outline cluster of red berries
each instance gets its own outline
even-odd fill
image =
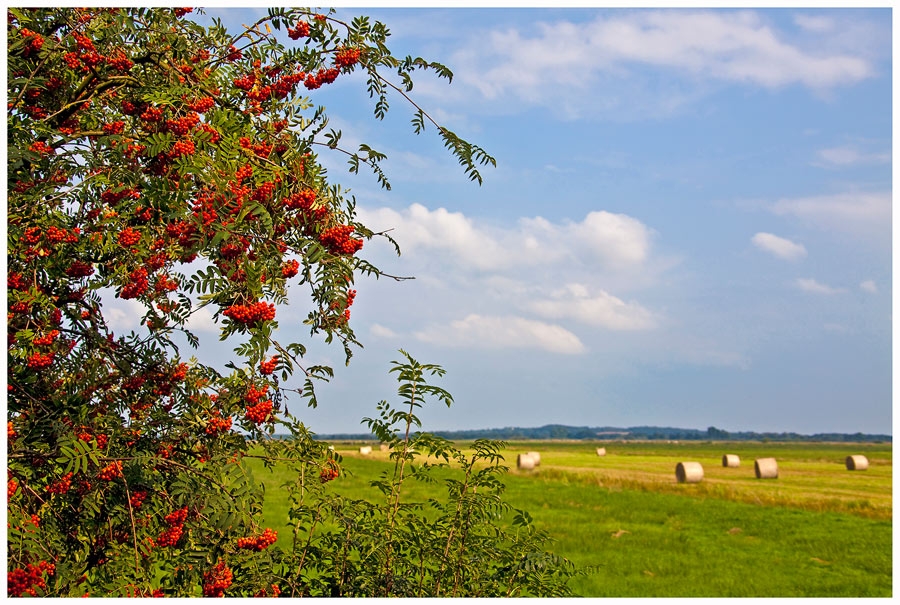
[[[334,59],[335,66],[338,68],[351,67],[359,61],[361,54],[360,48],[341,48],[336,53]]]
[[[294,193],[284,199],[283,203],[286,209],[301,209],[305,211],[310,211],[317,197],[317,192],[313,189],[306,189],[299,192]],[[324,209],[324,206],[320,207]]]
[[[52,146],[48,145],[42,141],[37,141],[29,147],[29,150],[40,155],[48,155],[52,154],[54,150]]]
[[[329,69],[319,69],[316,74],[308,74],[304,82],[305,87],[310,90],[314,90],[319,88],[323,85],[333,83],[340,73],[340,69],[335,68]]]
[[[132,68],[134,64],[121,50],[117,49],[110,55],[106,57],[106,63],[113,69],[122,73],[128,72]]]
[[[174,11],[176,18],[180,18],[189,13],[193,12],[193,8],[176,8]]]
[[[187,107],[192,111],[198,113],[204,113],[213,107],[215,103],[214,97],[202,97],[200,98],[188,103]]]
[[[177,365],[173,371],[169,378],[171,382],[179,382],[185,379],[187,375],[188,369],[188,364],[183,362]]]
[[[233,80],[233,85],[237,88],[246,91],[250,91],[256,83],[256,74],[250,73],[242,76]]]
[[[225,591],[231,586],[233,578],[232,572],[227,566],[224,561],[219,561],[213,569],[204,573],[203,592],[203,597],[222,597]]]
[[[71,480],[73,475],[70,471],[59,480],[47,486],[46,491],[52,494],[64,494],[68,492],[71,487]]]
[[[124,130],[125,122],[121,120],[119,120],[109,123],[103,124],[102,129],[106,135],[110,135],[121,134]]]
[[[111,206],[117,205],[120,201],[126,197],[129,197],[136,200],[140,198],[140,194],[136,189],[130,188],[125,188],[118,191],[113,191],[111,188],[103,192],[100,197],[103,202]]]
[[[25,568],[17,568],[8,572],[8,596],[16,597],[20,597],[27,594],[33,597],[37,596],[37,589],[47,589],[46,581],[44,574],[48,577],[53,576],[55,572],[55,565],[41,560],[37,565],[27,564]]]
[[[229,307],[222,314],[230,318],[234,322],[247,325],[274,319],[275,315],[275,308],[274,304],[261,301],[250,305],[236,304]]]
[[[264,375],[270,375],[276,370],[278,361],[278,356],[273,356],[270,360],[266,361],[260,363],[260,373]]]
[[[149,287],[149,283],[146,269],[141,267],[129,273],[129,283],[122,288],[120,295],[121,299],[133,299],[145,293]]]
[[[122,477],[122,465],[121,461],[115,461],[102,469],[98,474],[98,479],[105,481],[110,481],[116,478]]]
[[[170,119],[166,121],[166,129],[176,135],[182,136],[188,134],[200,121],[199,115],[195,112],[192,112],[182,117],[175,119]]]
[[[36,244],[40,241],[42,232],[40,227],[34,226],[25,229],[24,233],[21,239],[24,243],[28,245],[32,245]]]
[[[8,442],[12,442],[17,436],[14,426],[12,421],[8,421],[7,433],[8,437]]]
[[[140,232],[130,227],[127,227],[118,233],[117,242],[123,247],[129,247],[133,246],[139,242],[141,238]]]
[[[213,435],[226,432],[230,430],[232,425],[232,420],[230,416],[225,418],[218,416],[214,416],[209,419],[205,428],[206,434]]]
[[[188,510],[186,506],[171,513],[165,517],[165,521],[168,526],[159,536],[156,541],[158,545],[163,547],[170,546],[175,546],[182,536],[184,523],[187,517]]]
[[[271,198],[275,188],[275,183],[268,181],[261,184],[252,191],[251,198],[261,203],[265,202]]]
[[[140,119],[147,122],[158,122],[163,118],[164,112],[162,108],[149,106],[144,109],[144,110],[140,115]],[[123,104],[123,112],[124,110],[124,102]]]
[[[299,261],[293,259],[284,263],[281,268],[281,273],[284,278],[289,278],[293,277],[297,275],[299,271]]]
[[[273,407],[271,400],[264,400],[252,406],[247,407],[244,418],[256,424],[260,424],[266,421],[271,414]]]
[[[239,142],[241,147],[250,151],[260,157],[267,158],[271,153],[273,146],[265,143],[253,144],[251,140],[247,137],[240,137]]]
[[[96,440],[98,449],[105,449],[108,443],[108,435],[102,433],[96,436],[96,437],[89,432],[86,431],[78,434],[79,439],[84,442],[89,443]]]
[[[36,352],[29,356],[27,363],[27,367],[31,369],[41,369],[52,365],[54,359],[55,353],[51,352],[46,354]]]
[[[94,273],[94,268],[92,264],[76,260],[65,271],[67,276],[77,278],[89,276]]]
[[[54,226],[49,226],[46,230],[46,236],[49,241],[55,243],[59,243],[64,242],[69,243],[73,243],[77,242],[80,232],[80,228],[76,227],[69,231],[65,229]]]
[[[103,56],[97,52],[92,40],[77,31],[73,31],[72,35],[77,45],[77,52],[69,52],[64,55],[63,59],[71,69],[86,72],[102,63],[106,64],[115,70],[125,74],[133,67],[133,62],[127,57],[121,49],[116,49],[111,56]]]
[[[36,345],[44,346],[52,344],[59,335],[60,334],[59,330],[54,329],[49,332],[43,336],[33,339],[33,344]]]
[[[7,495],[9,501],[13,497],[17,490],[19,486],[18,482],[14,479],[8,479],[8,488]]]
[[[267,393],[268,387],[264,386],[261,389],[251,385],[245,396],[245,400],[249,404],[246,410],[245,419],[258,424],[265,422],[269,417],[273,408],[272,402],[267,399],[263,399]]]
[[[40,50],[44,42],[43,36],[26,28],[23,28],[19,31],[23,38],[29,38],[28,43],[24,46],[23,55],[27,57]]]
[[[231,45],[228,50],[228,54],[226,56],[226,61],[233,62],[239,60],[243,57],[242,51],[238,49],[233,45]]]
[[[294,28],[287,28],[288,35],[291,39],[296,40],[302,37],[308,37],[310,33],[310,26],[308,22],[304,21],[299,21]]]
[[[8,274],[8,289],[19,290],[23,290],[27,289],[27,283],[24,277],[20,273],[12,272]]]
[[[339,471],[336,464],[332,461],[329,461],[320,473],[319,478],[321,483],[326,483],[335,479],[339,476]]]
[[[140,490],[134,492],[131,496],[129,500],[130,506],[134,509],[140,509],[149,494],[146,491]]]
[[[195,154],[195,144],[189,140],[183,141],[176,141],[169,153],[170,158],[177,158],[185,155],[189,156]]]
[[[340,225],[324,230],[319,237],[320,243],[333,254],[338,255],[353,255],[363,247],[363,240],[350,237],[355,229],[350,225]]]
[[[264,587],[253,596],[256,598],[262,598],[269,597],[268,588]],[[272,598],[277,598],[281,592],[279,588],[276,584],[271,584]]]
[[[268,528],[260,536],[254,537],[243,537],[238,539],[237,543],[237,547],[241,549],[253,550],[258,552],[263,550],[277,541],[277,532]]]

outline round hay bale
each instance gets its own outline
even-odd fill
[[[596,454],[599,456],[605,456],[606,454],[606,447],[596,448]]]
[[[676,466],[676,478],[679,483],[699,483],[703,478],[703,469],[701,464],[697,462],[679,462]]]
[[[774,479],[778,478],[778,470],[776,458],[763,458],[755,460],[754,466],[756,478],[761,479]]]
[[[863,455],[851,455],[846,458],[846,466],[847,470],[867,470],[869,462],[867,458]]]
[[[526,453],[527,454],[519,454],[517,457],[517,468],[525,470],[530,470],[535,468],[535,461],[530,455]]]
[[[736,455],[727,454],[723,455],[722,462],[723,467],[731,468],[735,468],[740,466],[740,458]]]
[[[531,452],[527,452],[527,455],[531,457],[533,459],[535,467],[536,466],[540,466],[541,462],[541,456],[539,452],[533,451],[529,451]]]
[[[385,443],[381,443],[379,446],[380,451],[388,451],[390,447],[389,444]]]
[[[359,453],[363,455],[366,455],[371,454],[372,450],[372,446],[361,446],[359,449]]]

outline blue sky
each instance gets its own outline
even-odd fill
[[[441,61],[455,72],[452,85],[428,76],[419,80],[412,94],[438,121],[497,157],[497,169],[485,169],[483,187],[470,183],[434,135],[412,136],[409,110],[398,97],[387,120],[374,120],[362,77],[347,77],[314,93],[349,145],[362,140],[390,156],[384,165],[394,189],[386,193],[370,175],[349,175],[341,157],[323,157],[332,178],[353,190],[363,221],[376,231],[390,228],[405,252],[398,259],[387,245],[370,242],[362,254],[390,273],[417,277],[401,283],[360,279],[353,314],[356,332],[365,346],[345,368],[338,347],[313,346],[311,361],[335,364],[336,380],[320,388],[320,408],[307,411],[288,404],[316,433],[361,432],[360,417],[375,415],[374,404],[395,394],[387,369],[401,347],[421,361],[442,364],[449,373],[440,383],[456,397],[454,407],[425,410],[426,430],[565,424],[625,426],[650,425],[766,431],[891,433],[892,418],[892,197],[891,10],[837,10],[391,9],[359,10],[389,25],[393,52]],[[309,338],[300,324],[308,309],[299,288],[294,305],[279,310],[281,338]],[[250,22],[246,11],[209,10],[233,23]],[[214,333],[198,333],[215,344]]]

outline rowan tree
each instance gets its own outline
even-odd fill
[[[346,150],[315,98],[317,90],[355,72],[363,75],[377,119],[385,116],[392,95],[409,104],[414,131],[434,130],[471,180],[481,182],[478,166],[495,164],[486,152],[437,124],[409,97],[415,71],[429,71],[449,80],[453,74],[442,64],[390,54],[387,27],[364,17],[342,22],[333,11],[275,8],[239,33],[191,21],[192,9],[40,8],[8,11],[8,434],[8,595],[13,596],[252,596],[510,594],[563,591],[569,568],[540,547],[546,539],[519,513],[512,534],[497,525],[496,514],[506,510],[495,475],[503,470],[497,444],[484,442],[469,459],[451,444],[410,429],[425,393],[449,404],[449,394],[427,384],[424,376],[441,372],[408,356],[396,364],[406,413],[384,404],[371,428],[394,449],[395,474],[378,485],[387,496],[384,505],[344,500],[327,490],[341,471],[341,461],[282,405],[288,395],[316,406],[315,380],[332,378],[332,368],[306,364],[304,343],[275,340],[278,305],[286,302],[289,282],[307,286],[312,310],[305,321],[311,333],[342,344],[348,363],[357,342],[350,321],[357,277],[386,275],[360,255],[366,241],[378,235],[355,219],[355,201],[325,173],[319,154],[345,154],[352,174],[368,168],[383,187],[390,185],[379,164],[385,156],[365,144]],[[420,453],[430,453],[466,471],[438,520],[400,505],[400,486]],[[295,535],[281,547],[273,530],[259,525],[263,492],[242,461],[248,455],[296,468],[291,517]],[[224,341],[236,340],[239,363],[219,368],[192,358],[183,343],[198,346],[188,322],[201,308],[213,312]],[[140,303],[141,329],[115,335],[103,307],[113,297]],[[500,547],[496,565],[478,566],[477,557]],[[290,439],[268,439],[276,431]]]

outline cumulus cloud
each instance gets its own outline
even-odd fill
[[[445,346],[496,349],[515,348],[534,349],[563,354],[580,354],[586,352],[586,348],[576,335],[560,326],[513,316],[484,316],[476,314],[471,314],[460,320],[454,321],[446,325],[433,325],[423,330],[415,332],[414,336],[421,341]]]
[[[866,280],[860,283],[860,289],[866,292],[873,293],[879,292],[877,286],[873,280]]]
[[[806,256],[807,252],[804,246],[787,239],[765,232],[759,232],[752,237],[751,242],[760,249],[773,255],[786,260],[797,260]]]
[[[401,242],[404,250],[429,249],[445,251],[456,264],[483,270],[497,270],[515,267],[546,265],[568,259],[585,259],[610,269],[623,269],[642,264],[649,256],[653,231],[638,220],[630,216],[602,211],[591,211],[582,221],[554,223],[541,217],[522,218],[512,227],[495,227],[478,223],[461,213],[439,208],[433,211],[419,204],[414,204],[400,212],[387,208],[358,210],[361,220],[376,230],[393,229],[391,234]]]
[[[554,292],[550,299],[536,300],[529,304],[529,308],[539,315],[553,319],[572,319],[590,325],[618,331],[648,330],[656,326],[656,318],[653,313],[635,302],[626,302],[602,290],[594,295],[590,294],[588,288],[581,284],[567,284],[564,289]]]
[[[128,299],[112,298],[111,290],[103,299],[104,310],[103,311],[108,327],[115,332],[125,332],[136,331],[141,328],[140,320],[146,312],[144,305],[137,301],[132,299]]]
[[[219,326],[214,322],[212,313],[205,307],[196,308],[187,321],[186,326],[189,330],[193,331],[210,332],[215,333],[219,331]]]
[[[564,22],[538,23],[528,32],[513,28],[490,32],[473,40],[455,57],[454,64],[466,66],[458,72],[461,79],[490,100],[511,94],[525,101],[544,102],[560,98],[559,89],[585,89],[590,81],[602,77],[614,77],[621,81],[634,77],[634,68],[648,67],[665,70],[668,75],[681,75],[693,81],[712,80],[772,88],[798,84],[819,90],[853,84],[874,75],[874,69],[862,55],[845,48],[833,50],[823,46],[829,38],[815,38],[816,48],[804,47],[790,41],[753,11],[644,10],[603,14],[589,23]],[[823,19],[800,18],[799,22],[811,29],[832,26]]]
[[[814,279],[810,278],[798,278],[795,283],[797,287],[804,291],[817,294],[835,294],[845,291],[842,289],[833,287],[820,283]]]

